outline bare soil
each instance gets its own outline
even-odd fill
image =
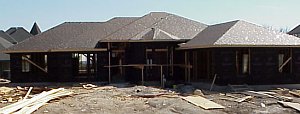
[[[205,110],[201,108],[189,103],[186,101],[181,99],[180,96],[187,95],[193,93],[186,91],[184,92],[172,89],[162,89],[151,87],[141,86],[121,87],[109,88],[105,89],[96,87],[96,88],[87,89],[80,86],[76,87],[65,87],[74,92],[74,95],[67,97],[55,100],[43,106],[33,113],[40,114],[80,114],[84,113],[93,114],[130,114],[134,113],[139,114],[170,114],[174,113],[181,114],[208,114],[206,113],[221,114],[227,113],[234,114],[246,114],[250,113],[261,114],[269,113],[274,114],[295,114],[299,113],[295,109],[284,107],[277,103],[278,99],[268,98],[261,98],[255,97],[249,101],[239,103],[237,102],[222,99],[220,99],[229,95],[241,98],[242,97],[247,96],[243,94],[227,92],[227,93],[214,92],[202,90],[204,97],[226,107],[225,109],[217,109]],[[155,94],[158,93],[165,93],[169,94],[164,96],[164,95],[152,97],[139,97],[136,95],[151,94]],[[2,107],[10,103],[0,103],[1,108]],[[265,104],[267,106],[263,107],[261,103]]]

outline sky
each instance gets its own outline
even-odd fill
[[[0,30],[6,30],[11,27],[25,27],[29,32],[34,22],[37,22],[43,32],[64,22],[97,22],[106,21],[114,17],[125,16],[127,17],[132,16],[142,16],[150,12],[167,12],[181,16],[200,22],[210,25],[235,20],[243,20],[264,26],[271,26],[276,29],[278,28],[291,29],[300,24],[300,17],[299,13],[300,9],[300,0],[0,0],[1,7],[0,8]]]

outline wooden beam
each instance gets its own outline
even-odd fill
[[[109,62],[108,60],[109,64],[109,77],[108,82],[111,83],[111,66],[110,68],[111,64],[111,47],[109,41],[108,43],[108,51],[109,55],[108,53],[108,58]]]
[[[161,87],[164,88],[164,81],[163,70],[163,66],[161,64],[160,68],[161,72]]]
[[[35,63],[28,58],[24,56],[22,56],[23,59],[35,66],[46,73],[47,73],[47,70],[46,70]]]
[[[185,67],[185,80],[187,83],[188,78],[187,80],[187,67]],[[187,51],[185,51],[185,66],[187,66]]]
[[[279,70],[283,70],[282,69],[292,58],[293,57],[289,57],[279,68],[278,70],[281,71]]]
[[[144,68],[143,66],[141,70],[142,72],[142,85],[144,85]]]
[[[210,92],[213,88],[213,86],[215,82],[217,74],[215,74],[211,85],[210,88]]]

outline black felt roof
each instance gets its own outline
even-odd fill
[[[201,32],[191,40],[184,44],[179,45],[182,48],[196,48],[217,47],[238,46],[299,46],[300,44],[300,38],[294,36],[279,32],[268,30],[260,26],[248,22],[237,20],[239,21],[234,21],[210,26]]]

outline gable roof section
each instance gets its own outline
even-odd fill
[[[30,32],[30,34],[35,35],[42,33],[41,32],[40,28],[39,27],[36,22],[35,22]]]
[[[295,46],[300,45],[300,39],[298,38],[284,33],[268,30],[260,26],[248,22],[237,20],[239,21],[235,21],[214,25],[210,26],[201,32],[195,37],[191,40],[184,44],[179,45],[182,48],[197,48],[218,47],[231,47],[242,46],[240,47],[247,46],[245,47],[254,46]]]
[[[300,25],[299,25],[293,29],[292,30],[287,33],[291,35],[294,34],[300,34]]]
[[[9,29],[6,31],[6,33],[16,40],[18,42],[20,42],[32,36],[29,32],[22,27],[13,27]]]
[[[9,55],[2,52],[4,50],[9,47],[13,45],[12,43],[1,37],[0,38],[0,61],[9,60],[10,60],[10,59]]]
[[[117,30],[121,27],[124,26],[132,21],[133,21],[137,18],[124,17],[121,18],[114,18],[106,22],[66,22],[50,29],[42,33],[32,37],[26,40],[25,41],[13,46],[7,50],[5,51],[10,52],[44,52],[52,50],[76,49],[94,49],[99,40],[105,36]]]
[[[175,15],[163,12],[152,12],[140,18],[128,25],[115,32],[114,33],[107,36],[101,41],[100,42],[122,41],[135,41],[140,40],[138,41],[153,40],[172,40],[189,39],[193,38],[197,33],[201,31],[205,28],[207,27],[207,25],[191,20]],[[162,37],[162,35],[166,36],[167,37]]]
[[[16,40],[6,33],[4,31],[0,30],[0,37],[5,39],[13,44],[16,44],[18,42]]]

